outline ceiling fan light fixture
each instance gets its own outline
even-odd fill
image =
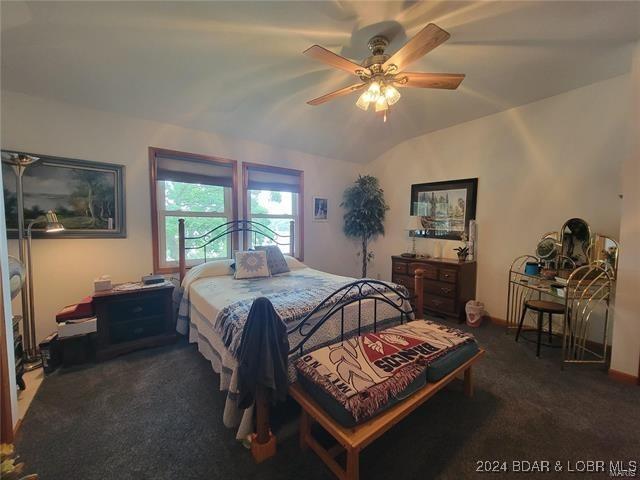
[[[389,106],[387,101],[384,95],[380,95],[376,101],[375,104],[375,111],[378,112],[382,111],[387,110]]]
[[[356,103],[356,106],[361,109],[365,111],[367,111],[370,103],[371,103],[371,96],[368,90],[367,90],[360,95]]]
[[[368,91],[372,101],[376,101],[380,95],[381,90],[381,86],[380,85],[377,81],[372,81],[368,88]]]
[[[399,92],[395,87],[391,85],[387,85],[384,89],[384,96],[389,106],[393,105],[398,102],[401,97],[400,93]]]

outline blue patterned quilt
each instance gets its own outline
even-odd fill
[[[299,275],[298,280],[298,286],[295,288],[265,293],[264,296],[270,300],[274,307],[285,323],[294,323],[301,320],[324,300],[337,290],[351,283],[353,279],[346,281],[331,281],[323,277]],[[225,345],[235,357],[239,349],[243,329],[254,299],[240,300],[224,308],[217,317],[214,327],[221,336]],[[337,295],[324,305],[328,308],[341,300],[348,300],[357,297],[358,293],[357,288],[347,292],[347,296]],[[393,285],[397,289],[404,289],[404,295],[408,295],[404,287]],[[370,286],[363,290],[368,293],[374,291]]]
[[[206,279],[207,283],[198,286],[198,294],[208,302],[220,305],[214,318],[209,319],[215,332],[220,336],[225,346],[233,356],[237,356],[244,326],[254,299],[263,296],[269,299],[285,323],[292,324],[302,319],[335,291],[355,281],[353,278],[338,276],[308,268],[304,268],[281,275],[263,278],[236,280],[229,276]],[[355,298],[358,294],[358,290],[353,288],[345,297],[337,296],[324,306],[329,307],[337,302]],[[183,296],[179,317],[188,317],[190,305],[188,292]],[[408,296],[407,290],[402,286],[390,283],[388,285]],[[371,287],[363,289],[365,293],[375,293]],[[379,286],[379,290],[388,290],[384,287]]]

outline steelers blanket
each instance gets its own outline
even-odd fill
[[[395,327],[389,328],[377,333],[370,333],[313,351],[299,359],[296,363],[297,371],[324,389],[351,413],[356,421],[371,415],[404,389],[420,375],[431,362],[448,352],[468,342],[474,341],[473,336],[459,330],[446,327],[430,321],[419,320]]]

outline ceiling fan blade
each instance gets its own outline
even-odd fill
[[[450,36],[450,34],[431,22],[411,39],[385,62],[382,66],[386,69],[393,65],[397,66],[397,71],[401,71],[405,67],[417,60],[432,50],[446,41]]]
[[[310,105],[318,105],[326,102],[338,97],[346,95],[361,89],[366,86],[366,83],[356,84],[331,92],[315,99],[305,102]]]
[[[346,58],[332,52],[318,45],[314,45],[303,52],[303,54],[336,68],[359,76],[359,72],[367,72],[368,69],[351,61]]]
[[[402,72],[395,76],[394,81],[398,86],[403,87],[429,88],[446,89],[456,90],[465,77],[465,74],[432,73],[410,72]]]

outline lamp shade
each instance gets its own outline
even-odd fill
[[[45,229],[47,233],[51,233],[65,230],[65,228],[58,220],[57,216],[54,211],[49,210],[46,214],[46,227]]]
[[[419,216],[410,216],[406,226],[405,230],[413,231],[418,230],[423,230],[424,228],[422,225],[421,221]]]

